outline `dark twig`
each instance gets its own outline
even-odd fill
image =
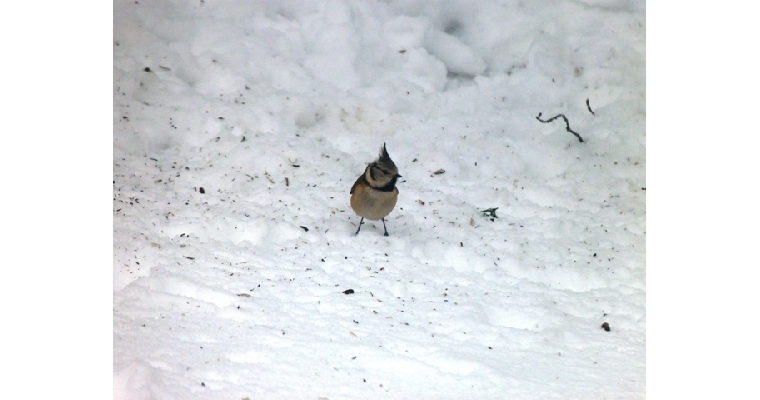
[[[580,142],[584,142],[584,141],[578,133],[574,131],[570,128],[568,119],[562,114],[559,114],[547,120],[543,120],[541,119],[542,113],[540,112],[536,119],[543,123],[549,123],[556,119],[560,117],[562,117],[566,124],[566,130],[571,133],[575,135],[579,140]]]
[[[589,99],[587,97],[586,104],[588,109],[592,115],[596,116],[596,115],[592,109],[591,108],[589,103]]]

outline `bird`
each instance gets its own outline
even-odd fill
[[[355,213],[361,218],[358,228],[354,236],[358,235],[364,219],[375,220],[382,220],[384,229],[384,236],[389,236],[384,219],[394,208],[398,199],[399,191],[396,187],[397,179],[401,177],[395,164],[388,153],[384,142],[377,159],[369,164],[355,182],[350,191],[350,204]]]

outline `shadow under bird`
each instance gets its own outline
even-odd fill
[[[401,177],[395,164],[390,157],[384,143],[377,159],[369,164],[362,175],[356,181],[350,191],[351,196],[350,204],[355,213],[361,218],[358,228],[354,236],[358,235],[364,219],[375,220],[383,220],[384,236],[389,236],[384,219],[395,207],[399,192],[396,186],[397,179]]]

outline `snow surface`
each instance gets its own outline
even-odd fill
[[[645,2],[627,0],[447,2],[403,1],[118,1],[114,3],[113,74],[113,370],[115,399],[404,398],[641,398],[645,397],[646,277],[646,170]],[[401,175],[397,208],[386,219],[390,237],[382,237],[382,223],[367,221],[356,238],[357,218],[349,206],[349,188],[384,142]],[[561,118],[545,125],[535,119],[540,111],[545,119],[562,112],[584,143],[567,131]],[[494,207],[498,218],[485,217],[482,210]]]

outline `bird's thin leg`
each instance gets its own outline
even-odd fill
[[[385,225],[384,217],[383,219],[382,217],[382,221],[384,225],[384,236],[389,236],[387,229]]]
[[[362,217],[360,221],[359,226],[354,236],[357,236],[361,228],[362,223],[364,218]]]

